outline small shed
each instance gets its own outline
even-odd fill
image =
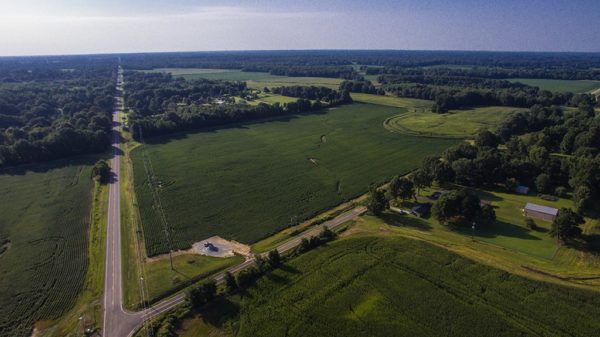
[[[527,203],[523,211],[525,217],[535,218],[544,220],[549,221],[554,221],[558,214],[559,210],[556,208],[545,206],[540,205],[532,203]]]
[[[518,185],[515,189],[516,193],[521,194],[528,194],[529,192],[529,187],[522,185]]]
[[[219,251],[218,250],[218,248],[213,244],[209,242],[204,244],[204,247],[208,249],[208,251],[215,252]]]
[[[415,206],[411,209],[411,214],[412,214],[420,218],[429,215],[431,208],[432,205],[430,203],[426,203],[424,204],[419,204]]]

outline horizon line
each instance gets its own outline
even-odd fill
[[[371,51],[414,52],[461,52],[484,53],[517,53],[540,54],[599,54],[600,57],[600,51],[582,51],[548,50],[543,51],[527,50],[500,50],[478,49],[406,49],[384,48],[370,48],[366,49],[360,48],[317,48],[313,49],[309,48],[294,48],[290,49],[243,49],[199,50],[182,50],[160,51],[153,50],[145,51],[118,52],[76,53],[54,53],[28,54],[0,55],[0,59],[17,58],[54,57],[77,56],[100,56],[123,55],[150,54],[166,54],[189,53],[232,53],[255,52],[277,52],[296,51],[300,52],[331,51]]]

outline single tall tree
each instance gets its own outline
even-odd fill
[[[581,228],[578,226],[584,223],[583,217],[571,209],[567,208],[561,208],[558,215],[552,223],[552,227],[550,233],[553,236],[558,237],[559,241],[565,242],[572,238],[579,236],[581,233]]]
[[[370,213],[374,215],[380,215],[383,211],[389,207],[388,200],[387,200],[383,191],[381,191],[374,187],[372,187],[368,199],[367,208]]]

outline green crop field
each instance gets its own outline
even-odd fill
[[[24,336],[29,334],[35,321],[56,318],[72,305],[83,286],[88,260],[88,235],[93,182],[90,177],[91,167],[88,163],[54,163],[55,166],[36,166],[31,170],[20,167],[17,171],[6,170],[0,173],[0,241],[4,241],[6,250],[0,256],[0,336]]]
[[[583,290],[530,280],[481,264],[425,242],[397,237],[366,237],[342,239],[292,260],[283,267],[263,277],[242,296],[233,298],[229,305],[221,305],[206,312],[206,319],[184,322],[181,336],[187,336],[189,331],[204,331],[215,335],[256,336],[450,336],[462,337],[467,336],[595,336],[600,328],[600,298],[597,292]],[[212,325],[211,315],[219,308],[224,316],[231,315],[236,323]]]
[[[497,107],[484,107],[465,110],[459,110],[453,111],[443,114],[435,113],[416,109],[412,112],[391,117],[385,121],[385,126],[389,131],[432,137],[451,137],[462,138],[472,136],[482,129],[494,130],[508,115],[527,109],[508,107]]]
[[[424,138],[389,132],[382,125],[386,118],[402,113],[404,109],[365,104],[354,104],[325,110],[321,113],[287,117],[276,120],[241,125],[178,136],[175,140],[159,139],[132,152],[134,166],[135,188],[138,198],[148,254],[152,255],[167,251],[162,227],[152,206],[152,198],[143,163],[142,149],[146,149],[160,183],[158,187],[166,215],[172,229],[175,248],[182,248],[216,234],[245,243],[253,243],[288,226],[365,192],[371,183],[381,183],[398,174],[417,168],[424,156],[440,152],[456,142],[456,140]]]
[[[267,87],[292,86],[296,85],[303,86],[323,86],[336,89],[343,80],[338,78],[306,77],[293,77],[273,75],[265,72],[245,72],[240,70],[228,69],[183,68],[158,68],[148,72],[162,72],[171,73],[173,76],[180,77],[190,80],[203,78],[206,79],[236,81],[246,81],[249,88],[260,89]]]
[[[600,88],[600,81],[580,80],[564,80],[542,79],[536,79],[517,78],[509,80],[512,82],[519,82],[531,86],[538,87],[543,90],[546,90],[560,92],[568,92],[581,93],[591,91]]]

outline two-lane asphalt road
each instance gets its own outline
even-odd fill
[[[109,185],[108,214],[105,271],[104,303],[104,319],[102,332],[104,336],[116,337],[127,336],[131,330],[138,326],[139,318],[137,313],[129,313],[124,310],[122,306],[123,302],[121,256],[121,233],[120,222],[121,218],[120,205],[120,160],[121,156],[120,141],[120,99],[121,93],[119,84],[122,83],[122,72],[120,69],[117,84],[117,93],[115,99],[115,110],[113,114],[112,125],[112,143],[111,173]]]
[[[123,307],[121,239],[120,181],[121,137],[121,128],[120,115],[122,108],[120,98],[122,94],[121,87],[123,80],[122,71],[120,67],[117,83],[117,93],[115,97],[115,109],[112,122],[112,143],[111,176],[109,184],[108,214],[105,269],[104,305],[104,317],[102,333],[103,337],[129,337],[147,320],[169,310],[185,301],[185,295],[181,293],[165,300],[145,310],[137,312],[126,311]],[[302,239],[318,235],[324,226],[332,229],[347,221],[357,217],[366,211],[366,207],[358,207],[353,210],[343,214],[330,221],[301,234],[297,237],[278,246],[277,250],[281,253],[288,251],[299,245]],[[253,265],[255,260],[248,260],[240,264],[232,267],[214,277],[217,283],[222,283],[226,272],[236,273]]]

